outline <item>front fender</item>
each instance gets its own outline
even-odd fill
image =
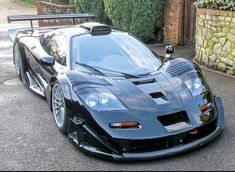
[[[50,106],[51,111],[52,109],[51,99],[52,97],[52,89],[56,81],[57,82],[60,84],[60,85],[63,91],[64,96],[65,100],[65,102],[67,105],[71,103],[72,98],[71,97],[71,87],[70,85],[67,77],[66,74],[60,74],[51,78],[50,84],[48,84],[48,86],[45,91],[46,98]]]

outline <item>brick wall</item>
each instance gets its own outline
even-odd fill
[[[164,0],[164,24],[165,22],[164,33],[165,37],[164,39],[164,43],[183,44],[183,18],[184,4],[184,0]]]
[[[183,44],[183,31],[184,5],[184,1],[186,0],[164,0],[164,21],[165,25],[164,30],[164,43],[181,44]],[[39,15],[42,14],[52,14],[71,13],[76,12],[76,9],[74,5],[58,5],[43,1],[38,1],[37,4],[37,11]],[[72,24],[72,21],[68,20],[50,20],[48,21],[39,21],[39,26],[64,25],[62,24]]]
[[[47,14],[64,14],[75,13],[76,11],[76,9],[74,5],[59,5],[43,1],[38,1],[37,4],[37,13],[38,15]],[[72,24],[72,21],[69,19],[61,19],[59,20],[49,20],[39,21],[38,24],[40,26],[46,26],[61,25],[65,25]]]

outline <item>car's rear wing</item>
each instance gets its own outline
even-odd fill
[[[66,19],[72,19],[73,23],[74,26],[76,22],[76,19],[86,19],[84,20],[94,19],[95,17],[95,15],[91,13],[76,13],[74,14],[59,14],[41,15],[19,15],[9,16],[7,17],[8,23],[20,21],[30,21],[31,28],[21,28],[9,29],[8,32],[10,38],[14,43],[16,36],[17,38],[18,33],[27,30],[31,30],[33,31],[34,29],[39,30],[47,29],[52,28],[50,29],[56,28],[60,28],[61,26],[41,27],[36,27],[36,29],[33,25],[33,21],[42,20],[47,20]],[[62,26],[62,27],[66,27],[64,26]]]
[[[74,14],[57,14],[41,15],[22,15],[8,16],[7,18],[9,23],[17,21],[30,21],[31,27],[32,29],[33,27],[33,21],[38,20],[45,20],[62,19],[71,19],[73,20],[73,24],[75,24],[75,19],[90,19],[95,18],[95,15],[90,13],[76,13]]]
[[[34,27],[33,31],[31,27],[12,28],[8,29],[8,35],[11,41],[14,42],[15,42],[15,39],[19,33],[23,33],[24,31],[24,33],[28,31],[32,32],[31,33],[35,30],[41,31],[40,30],[44,31],[49,30],[47,31],[54,29],[58,29],[67,27],[69,26],[64,25],[62,26],[57,26],[41,27]]]

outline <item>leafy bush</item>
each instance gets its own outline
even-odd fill
[[[22,5],[28,7],[35,7],[36,5],[36,0],[17,0],[15,1]]]
[[[156,27],[158,27],[161,23],[159,22],[163,14],[163,0],[104,0],[105,10],[108,16],[112,22],[114,26],[118,28],[123,30],[128,31],[135,35],[144,41],[148,41],[149,40],[151,35],[154,31]]]
[[[229,10],[235,10],[235,0],[197,0],[196,4],[195,2],[196,7],[201,8],[209,8],[214,9]]]
[[[103,0],[76,0],[76,4],[77,12],[87,12],[92,13],[96,15],[98,21],[101,22],[107,23],[109,24],[110,22],[106,14],[105,13]]]

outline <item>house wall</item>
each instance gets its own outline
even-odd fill
[[[167,43],[179,44],[183,44],[183,31],[184,25],[183,27],[184,5],[184,0],[164,0],[164,24],[165,22],[164,31],[164,42]]]
[[[76,11],[76,9],[74,5],[58,5],[51,3],[43,1],[38,1],[37,4],[37,13],[38,15],[47,14],[64,14],[75,13]],[[38,24],[40,26],[46,26],[61,25],[65,25],[72,24],[72,21],[68,19],[61,19],[59,20],[49,20],[39,21]]]

